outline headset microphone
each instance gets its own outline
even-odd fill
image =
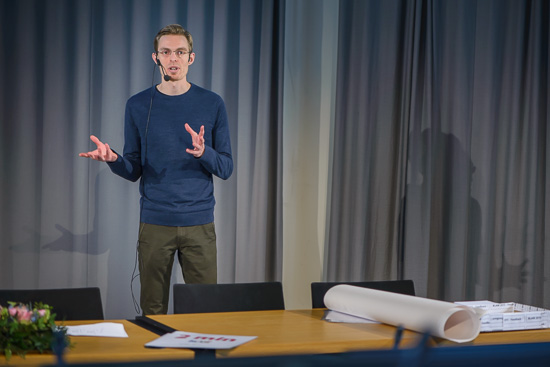
[[[167,75],[163,66],[158,58],[158,57],[156,58],[157,64],[161,67],[161,71],[163,75],[163,79],[166,81],[170,81],[171,79],[172,78],[168,75]]]

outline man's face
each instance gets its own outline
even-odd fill
[[[188,42],[185,36],[177,35],[165,35],[160,38],[158,44],[158,58],[165,70],[165,73],[170,76],[172,81],[186,80],[189,65],[193,63],[195,55],[194,53],[190,53]],[[153,54],[153,60],[156,62],[157,55]]]

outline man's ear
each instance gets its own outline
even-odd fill
[[[159,61],[157,53],[152,53],[152,58],[154,62],[158,65],[160,65],[160,61]]]
[[[188,65],[194,64],[193,63],[195,59],[195,53],[193,52],[189,54]]]

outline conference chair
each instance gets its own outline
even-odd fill
[[[394,280],[390,281],[374,281],[352,282],[312,282],[311,286],[312,308],[326,308],[324,301],[325,293],[331,288],[337,285],[344,284],[379,290],[386,291],[408,295],[415,295],[414,284],[412,280]]]
[[[46,304],[52,307],[52,312],[56,314],[56,320],[103,320],[104,316],[99,287],[89,287],[87,288],[71,288],[49,289],[9,290],[5,289],[0,291],[0,305],[7,306],[9,301],[16,302],[20,302],[24,304],[39,302]]]
[[[281,282],[260,282],[256,283],[214,284],[174,284],[173,288],[174,314],[219,312],[251,311],[268,310],[284,310],[284,300],[282,286]]]

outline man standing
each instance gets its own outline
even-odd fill
[[[191,34],[179,25],[175,24],[162,28],[155,37],[153,59],[164,76],[161,83],[131,97],[126,104],[124,137],[125,142],[122,156],[94,136],[90,138],[98,147],[93,151],[79,154],[79,156],[106,162],[115,174],[132,181],[140,180],[140,222],[138,251],[141,287],[140,305],[144,314],[166,314],[168,307],[171,272],[174,256],[177,252],[185,283],[217,283],[216,238],[214,224],[214,213],[213,174],[226,180],[232,174],[233,166],[226,109],[222,98],[214,93],[188,82],[187,75],[188,69],[195,59]]]

